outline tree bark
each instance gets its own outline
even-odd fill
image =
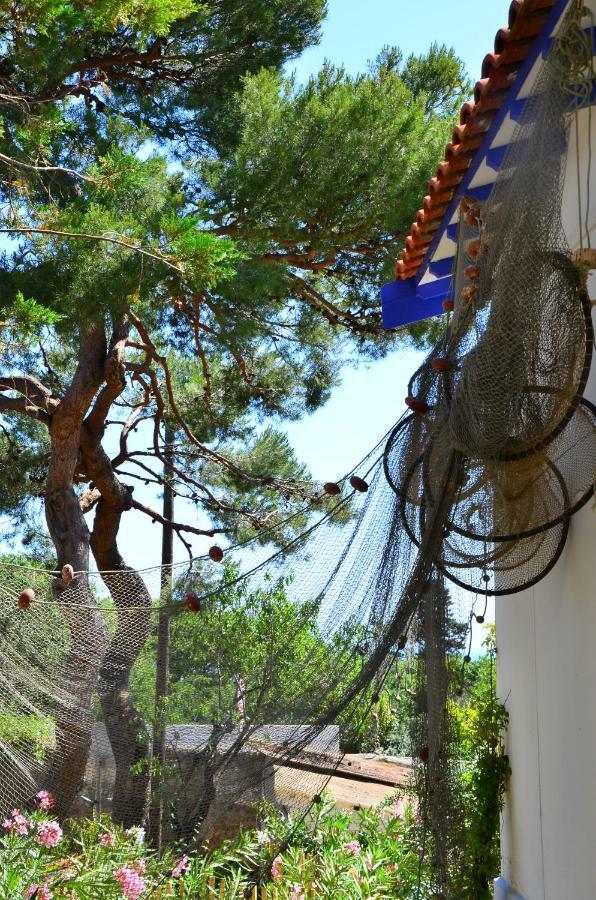
[[[105,625],[89,587],[89,532],[73,486],[74,477],[79,461],[79,441],[83,419],[103,377],[102,371],[105,354],[105,336],[101,329],[81,334],[78,365],[70,388],[53,413],[50,427],[51,453],[46,486],[45,511],[48,528],[56,550],[58,570],[69,563],[78,574],[68,586],[59,577],[54,584],[54,592],[70,631],[70,644],[61,677],[70,694],[69,701],[56,704],[56,748],[46,784],[56,798],[58,814],[66,816],[82,785],[91,740],[92,726],[92,697],[97,685],[99,666],[107,640]]]
[[[142,824],[146,820],[150,779],[150,739],[146,724],[132,702],[129,685],[131,670],[148,637],[150,619],[151,597],[140,575],[125,564],[116,544],[122,513],[131,508],[131,492],[114,474],[109,458],[101,446],[91,439],[88,431],[84,429],[82,445],[85,466],[102,494],[97,506],[91,538],[91,547],[98,568],[115,604],[117,611],[116,629],[101,665],[99,690],[104,721],[116,764],[116,775],[112,807],[114,821],[126,827]]]

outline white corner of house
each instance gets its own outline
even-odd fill
[[[520,895],[512,890],[503,876],[499,876],[493,883],[494,889],[494,900],[525,900]]]

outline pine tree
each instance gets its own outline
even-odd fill
[[[382,332],[377,299],[451,125],[454,103],[466,86],[459,60],[444,48],[433,47],[427,56],[405,60],[397,50],[385,50],[367,73],[354,78],[328,64],[304,86],[282,73],[289,61],[317,39],[324,0],[146,0],[96,0],[92,3],[26,2],[0,5],[4,47],[0,70],[0,169],[1,231],[9,236],[0,266],[1,373],[0,378],[0,508],[27,537],[41,501],[58,568],[73,565],[78,593],[91,609],[67,609],[81,713],[77,723],[57,722],[58,751],[50,785],[66,813],[80,785],[90,740],[90,705],[100,677],[103,713],[118,767],[114,816],[125,825],[140,821],[145,813],[148,772],[139,763],[146,753],[147,731],[130,698],[129,675],[144,638],[124,644],[121,630],[108,637],[87,580],[91,554],[99,570],[128,571],[126,597],[118,577],[104,577],[116,606],[146,606],[148,627],[150,598],[140,577],[129,571],[116,543],[122,517],[137,514],[164,521],[143,494],[144,485],[163,484],[164,462],[180,494],[190,497],[211,519],[207,527],[174,521],[174,532],[190,548],[189,535],[258,535],[317,495],[317,488],[272,419],[295,419],[325,402],[345,362],[381,355],[401,340],[424,340],[425,329],[396,337]],[[135,445],[135,428],[153,428],[151,450]],[[163,457],[166,424],[175,435],[174,464]],[[119,430],[119,453],[111,459],[106,451],[106,434]],[[55,592],[66,608],[68,589],[56,578]],[[85,642],[87,669],[81,670],[81,641]]]

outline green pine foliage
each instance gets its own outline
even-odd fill
[[[83,5],[41,0],[0,5],[6,48],[0,78],[9,78],[12,93],[3,100],[0,140],[0,227],[11,234],[0,262],[0,336],[6,373],[28,373],[63,397],[76,367],[79,334],[98,327],[109,334],[114,323],[138,320],[171,374],[166,387],[162,370],[148,388],[137,368],[148,362],[142,351],[131,349],[121,411],[142,401],[145,415],[167,418],[186,450],[179,462],[180,477],[221,491],[221,503],[212,504],[201,491],[186,491],[219,527],[243,537],[259,533],[260,523],[281,521],[304,500],[311,477],[284,440],[280,424],[320,408],[339,381],[342,366],[380,356],[404,342],[420,345],[432,337],[438,323],[424,323],[396,335],[382,331],[378,288],[392,277],[393,263],[451,127],[454,109],[468,86],[459,59],[443,46],[405,60],[398,50],[385,48],[366,73],[354,77],[328,63],[303,86],[281,72],[302,49],[316,41],[325,8],[324,0],[273,0],[265,5],[254,0],[150,0],[97,0]],[[3,415],[2,471],[14,462],[13,444],[40,462],[48,458],[42,434],[22,425],[22,413]],[[17,464],[0,499],[1,510],[16,512],[34,491]],[[188,431],[199,441],[218,448],[258,480],[247,479],[233,466],[222,472],[189,438]],[[110,417],[116,423],[126,415],[115,408]]]

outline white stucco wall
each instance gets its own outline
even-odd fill
[[[498,659],[498,691],[511,716],[507,742],[512,774],[502,826],[502,876],[495,896],[515,896],[504,891],[504,882],[525,900],[596,900],[596,511],[591,500],[573,519],[565,551],[550,575],[531,590],[496,600]],[[572,129],[563,210],[566,231],[573,247],[579,246],[575,133]],[[588,164],[588,117],[586,109],[580,115],[580,172],[585,186]],[[592,246],[596,246],[596,156],[592,161],[590,224],[592,232]],[[596,403],[596,366],[594,362],[585,395]],[[592,110],[592,145],[596,155],[596,106]],[[591,298],[596,297],[596,277],[590,281]],[[596,14],[596,0],[588,3]]]

